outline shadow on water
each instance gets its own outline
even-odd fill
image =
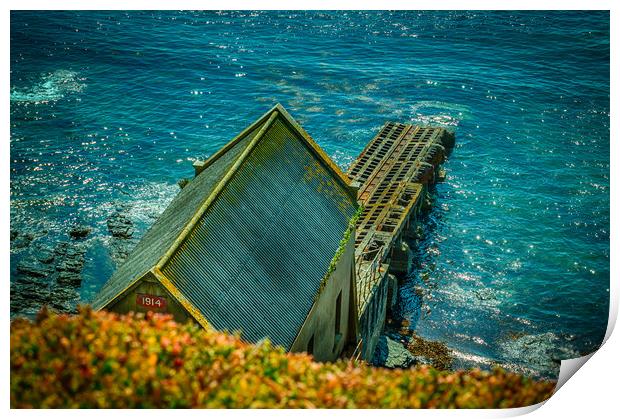
[[[430,206],[429,210],[422,212],[416,223],[411,225],[411,234],[404,239],[412,251],[412,271],[404,278],[399,278],[399,290],[397,303],[392,313],[390,328],[405,329],[411,331],[415,330],[418,322],[431,312],[430,303],[432,299],[432,290],[439,286],[431,274],[436,264],[438,253],[434,239],[436,230],[443,224],[442,213],[436,207],[438,199],[436,187],[431,185],[427,193]]]

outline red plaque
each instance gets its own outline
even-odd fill
[[[136,294],[136,304],[139,306],[156,311],[161,311],[165,310],[167,306],[167,302],[164,297],[147,294]]]

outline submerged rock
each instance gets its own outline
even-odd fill
[[[34,239],[34,235],[30,233],[24,233],[13,231],[11,233],[11,243],[14,248],[23,248],[28,247],[33,240]]]
[[[74,239],[81,239],[85,238],[89,235],[92,230],[90,227],[82,225],[78,225],[80,226],[73,227],[69,232],[69,236]]]
[[[483,289],[478,289],[474,291],[474,293],[478,299],[483,301],[488,300],[492,300],[497,299],[493,290],[489,288],[481,288]]]
[[[118,238],[122,238],[127,239],[132,237],[134,233],[133,223],[128,217],[120,212],[116,212],[110,216],[107,221],[107,226],[109,231],[113,237]]]
[[[522,332],[511,332],[500,344],[503,354],[506,359],[514,360],[518,364],[528,365],[536,370],[543,371],[554,371],[559,368],[560,360],[574,358],[583,355],[574,350],[570,337],[549,332],[537,334],[526,334]]]
[[[49,266],[42,265],[36,261],[29,260],[25,260],[17,263],[17,271],[23,274],[34,277],[46,277],[50,275],[53,271]]]
[[[431,365],[438,370],[447,370],[451,368],[453,360],[452,352],[445,343],[437,341],[426,340],[411,331],[410,339],[407,345],[408,350],[421,361],[424,360],[422,363]]]

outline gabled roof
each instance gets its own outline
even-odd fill
[[[206,161],[201,171],[177,196],[147,233],[129,257],[104,286],[92,305],[97,309],[105,307],[150,271],[202,325],[212,324],[216,329],[242,330],[242,337],[252,341],[268,336],[273,342],[289,348],[311,307],[322,279],[357,206],[356,191],[349,186],[349,180],[279,103]]]

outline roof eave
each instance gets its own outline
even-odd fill
[[[160,283],[177,301],[187,312],[190,316],[196,320],[202,327],[206,329],[210,328],[210,325],[208,321],[202,314],[199,309],[195,307],[165,275],[158,267],[153,267],[150,271]]]
[[[98,301],[98,294],[94,299],[92,304],[92,308],[96,311],[102,310],[114,303],[140,280],[145,277],[148,273],[148,271],[137,276],[129,282],[115,295],[111,298],[104,301]]]

